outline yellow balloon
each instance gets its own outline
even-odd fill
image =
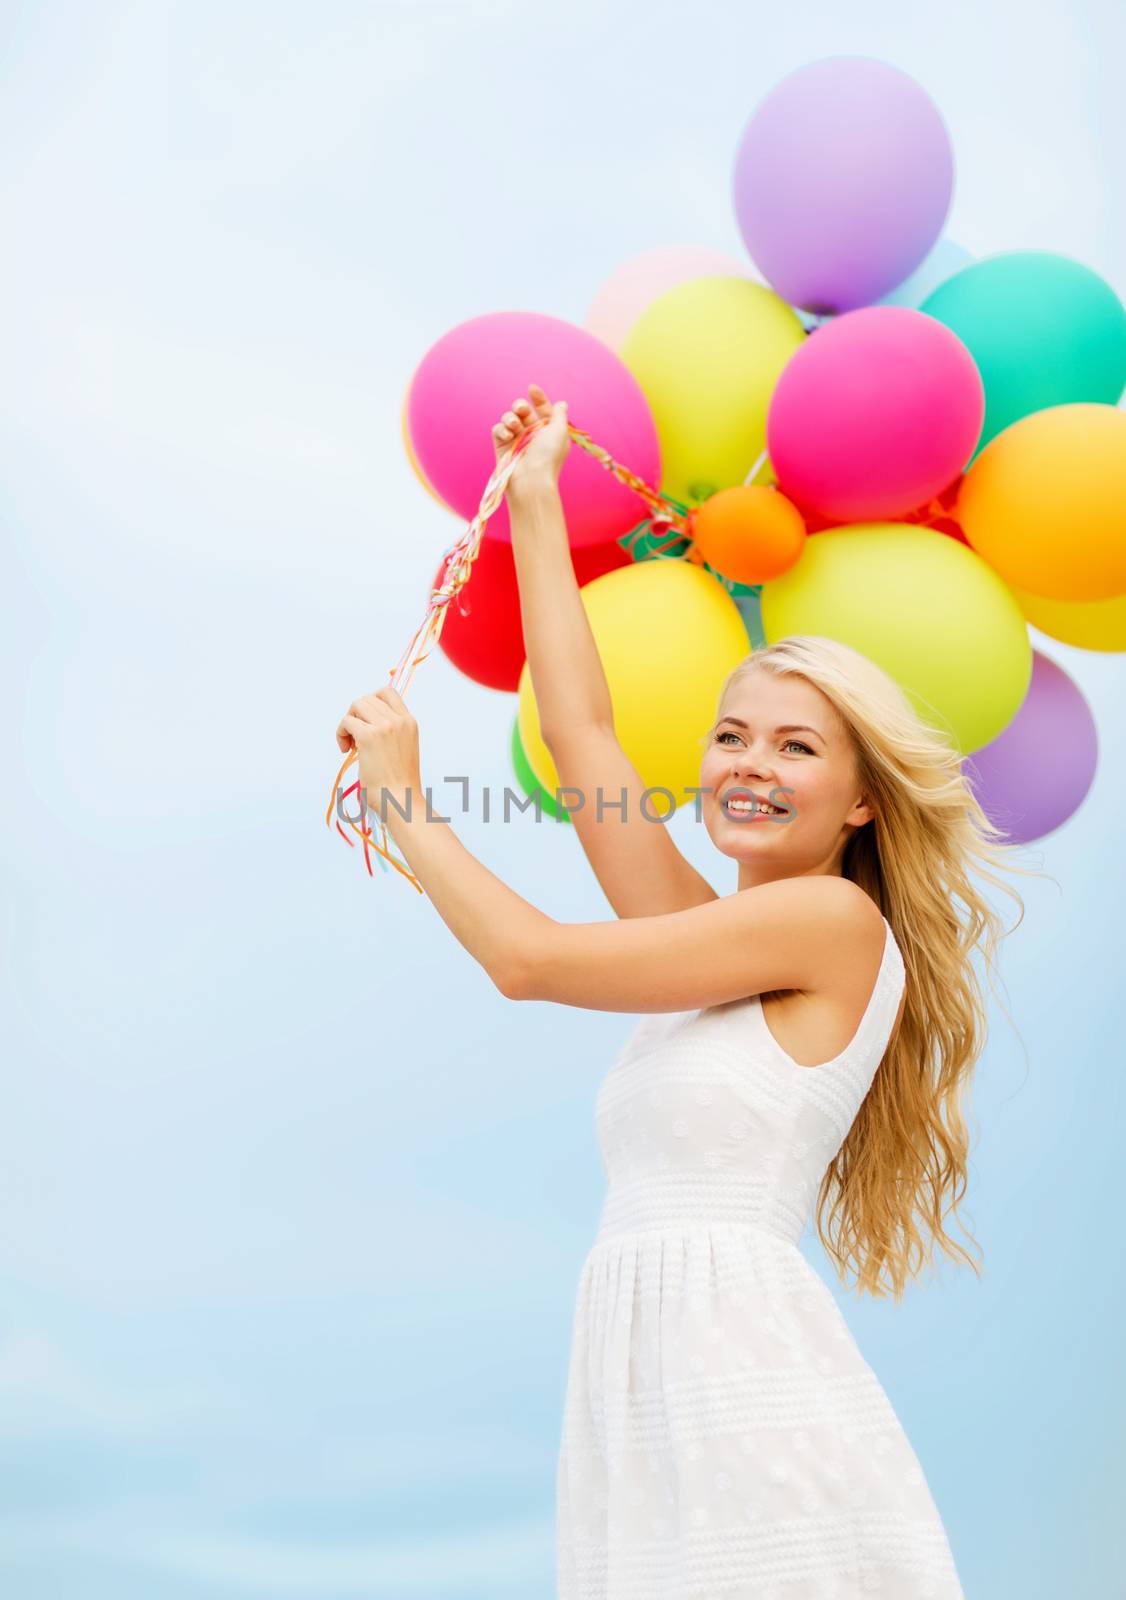
[[[722,584],[699,565],[683,560],[656,558],[611,571],[583,586],[580,595],[603,665],[612,700],[615,727],[620,743],[648,787],[670,789],[676,806],[695,798],[689,791],[698,787],[707,733],[714,721],[723,679],[751,652],[747,632],[738,608]],[[561,780],[543,740],[527,661],[518,684],[518,729],[524,752],[537,780],[554,796]],[[667,794],[655,793],[646,800],[646,815],[655,821],[673,810]],[[598,796],[593,792],[583,795],[586,810],[597,814]],[[565,793],[562,802],[573,815],[576,800]],[[603,807],[621,797],[613,792],[602,795]]]
[[[796,566],[762,587],[762,622],[768,643],[791,634],[816,634],[842,641],[868,656],[900,684],[921,717],[939,730],[966,756],[1002,733],[1019,708],[1031,682],[1032,649],[1026,623],[1013,592],[984,560],[961,542],[931,528],[878,521],[828,529],[807,538]]]
[[[1013,587],[1052,599],[1068,601],[1104,600],[1126,593],[1126,413],[1109,404],[1083,402],[1050,407],[1021,418],[994,437],[966,473],[954,513],[972,547]]]
[[[1126,593],[1106,600],[1081,602],[1053,600],[1018,589],[1013,590],[1027,620],[1049,637],[1084,649],[1107,652],[1126,652]]]
[[[688,280],[663,293],[644,310],[625,338],[620,357],[638,380],[648,402],[658,430],[662,468],[661,490],[684,505],[700,504],[719,489],[743,484],[766,444],[767,410],[779,375],[807,336],[798,315],[773,290],[744,278],[718,275]],[[768,462],[755,474],[755,484],[777,482]]]
[[[408,410],[410,386],[408,385],[401,412],[401,430],[403,445],[409,461],[418,480],[436,502],[448,511],[453,510],[435,491],[425,476],[415,454],[409,434],[408,421]]]

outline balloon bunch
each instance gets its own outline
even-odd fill
[[[781,80],[749,115],[731,171],[735,216],[751,262],[705,249],[656,249],[623,263],[601,286],[581,327],[538,312],[497,312],[460,323],[429,349],[409,384],[402,415],[403,446],[424,488],[471,527],[438,566],[425,624],[405,654],[414,666],[421,634],[475,682],[518,695],[511,758],[520,785],[558,817],[558,775],[543,743],[524,650],[507,508],[493,462],[492,422],[532,380],[568,404],[576,441],[558,480],[576,575],[611,691],[618,737],[648,786],[665,786],[681,804],[698,779],[701,732],[713,718],[718,684],[753,645],[801,632],[837,637],[877,661],[957,748],[983,808],[1013,843],[1039,839],[1073,814],[1090,788],[1098,755],[1094,719],[1076,683],[1032,644],[1028,625],[1059,641],[1095,651],[1126,651],[1126,311],[1114,289],[1084,264],[1046,251],[1012,251],[977,260],[943,233],[953,195],[954,157],[943,118],[923,87],[899,69],[872,58],[840,56],[810,63]]]

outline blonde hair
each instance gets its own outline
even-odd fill
[[[859,788],[876,813],[870,822],[856,829],[843,850],[842,873],[868,892],[887,918],[907,968],[903,1016],[845,1141],[823,1177],[817,1203],[817,1231],[842,1280],[853,1265],[857,1291],[881,1299],[889,1289],[898,1303],[909,1280],[933,1258],[934,1244],[980,1271],[970,1254],[943,1229],[944,1213],[955,1214],[966,1189],[969,1142],[965,1118],[971,1073],[984,1046],[987,1023],[981,988],[970,957],[980,943],[991,984],[998,939],[1016,930],[1025,915],[1021,894],[998,876],[999,869],[1047,877],[1013,863],[1016,850],[983,812],[962,769],[962,756],[949,739],[922,719],[896,681],[865,655],[827,636],[795,635],[755,649],[725,679],[718,705],[738,676],[754,668],[803,677],[827,697],[843,722],[856,757]],[[1000,918],[978,890],[974,878],[983,878],[1011,896],[1020,910],[1012,928],[1002,930]]]

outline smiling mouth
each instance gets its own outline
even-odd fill
[[[787,814],[785,810],[768,802],[738,797],[733,800],[722,800],[721,809],[730,819],[749,820],[757,816],[783,816]]]

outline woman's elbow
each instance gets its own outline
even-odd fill
[[[529,962],[509,959],[505,965],[489,972],[494,985],[501,995],[512,1001],[528,1000],[536,997]]]
[[[505,943],[506,947],[492,966],[490,975],[499,992],[507,998],[515,1001],[551,999],[547,977],[556,969],[559,952],[559,925],[554,919],[538,913],[525,925],[521,925]]]

